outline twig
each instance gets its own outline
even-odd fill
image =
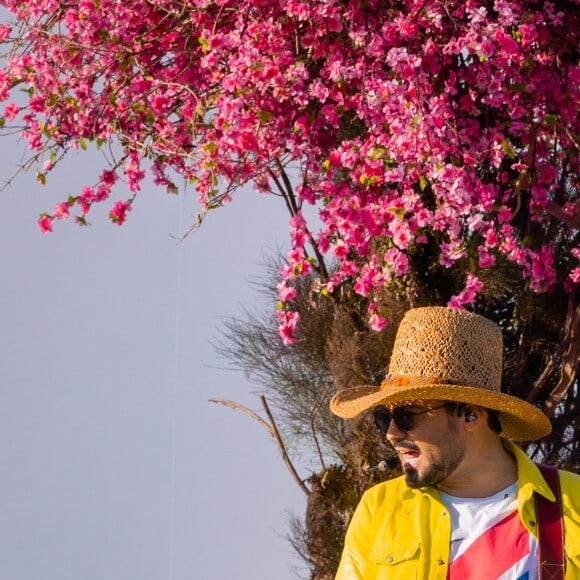
[[[208,401],[219,404],[222,404],[231,408],[240,410],[248,415],[262,425],[269,433],[273,437],[275,437],[272,427],[257,414],[245,406],[239,403],[227,399],[219,398],[212,398]]]
[[[271,423],[271,427],[273,431],[273,436],[277,444],[285,464],[289,470],[295,481],[305,494],[307,497],[310,493],[310,491],[299,476],[294,467],[288,455],[285,447],[281,438],[274,419],[272,415],[264,395],[260,395],[260,399],[264,409]]]
[[[315,422],[315,418],[317,414],[323,399],[328,393],[331,387],[329,384],[322,394],[318,399],[312,409],[310,415],[310,425],[312,434],[322,468],[326,473],[327,469],[324,459],[321,448],[316,431]]]
[[[245,406],[237,402],[221,398],[212,398],[208,401],[215,403],[222,404],[231,408],[240,410],[245,413],[265,428],[276,443],[280,452],[283,461],[295,481],[302,491],[308,496],[310,491],[298,474],[289,457],[272,414],[267,403],[265,396],[261,395],[260,400],[270,422],[269,424],[257,414]]]

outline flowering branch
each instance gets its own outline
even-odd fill
[[[96,175],[92,184],[39,217],[41,231],[51,231],[54,223],[73,214],[82,225],[94,203],[109,202],[119,180],[125,182],[129,197],[112,202],[111,221],[123,224],[148,172],[167,193],[178,193],[178,179],[195,187],[201,207],[198,219],[234,198],[239,187],[252,183],[259,191],[281,194],[290,214],[290,249],[282,275],[278,315],[283,341],[292,343],[299,317],[292,310],[295,283],[315,266],[321,277],[320,292],[327,295],[346,285],[372,304],[388,282],[408,275],[412,259],[432,243],[436,248],[429,268],[462,268],[466,286],[449,300],[457,308],[472,304],[483,289],[484,271],[507,259],[534,292],[573,291],[579,283],[578,118],[580,71],[577,62],[579,19],[575,2],[500,0],[486,4],[453,0],[370,0],[361,4],[334,0],[264,0],[257,2],[169,0],[87,0],[66,4],[43,0],[3,0],[14,21],[0,25],[0,40],[6,51],[0,75],[0,101],[5,103],[0,123],[5,131],[17,131],[42,166],[37,175],[44,184],[67,150],[112,144],[121,149],[120,161]],[[315,207],[321,227],[315,235],[302,212],[304,202]],[[371,305],[368,322],[377,330],[387,323]],[[327,259],[337,264],[331,274],[324,265]],[[305,243],[312,245],[314,258],[306,254]]]

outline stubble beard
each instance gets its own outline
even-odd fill
[[[409,467],[405,468],[406,483],[411,488],[432,487],[436,486],[445,480],[456,470],[463,460],[465,456],[465,451],[459,444],[456,437],[456,430],[450,424],[450,428],[440,442],[441,456],[435,459],[428,465],[423,473],[419,473],[417,469],[413,467]]]

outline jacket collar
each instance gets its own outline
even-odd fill
[[[537,493],[552,502],[556,500],[555,496],[546,482],[535,463],[518,447],[513,442],[506,440],[501,440],[505,448],[516,460],[518,469],[518,480],[519,490],[518,495],[523,498],[528,499],[532,497],[533,493]]]

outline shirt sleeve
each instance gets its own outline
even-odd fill
[[[365,577],[365,571],[370,545],[371,523],[371,514],[364,495],[353,515],[346,534],[344,547],[339,567],[336,575],[335,580],[363,580]]]

